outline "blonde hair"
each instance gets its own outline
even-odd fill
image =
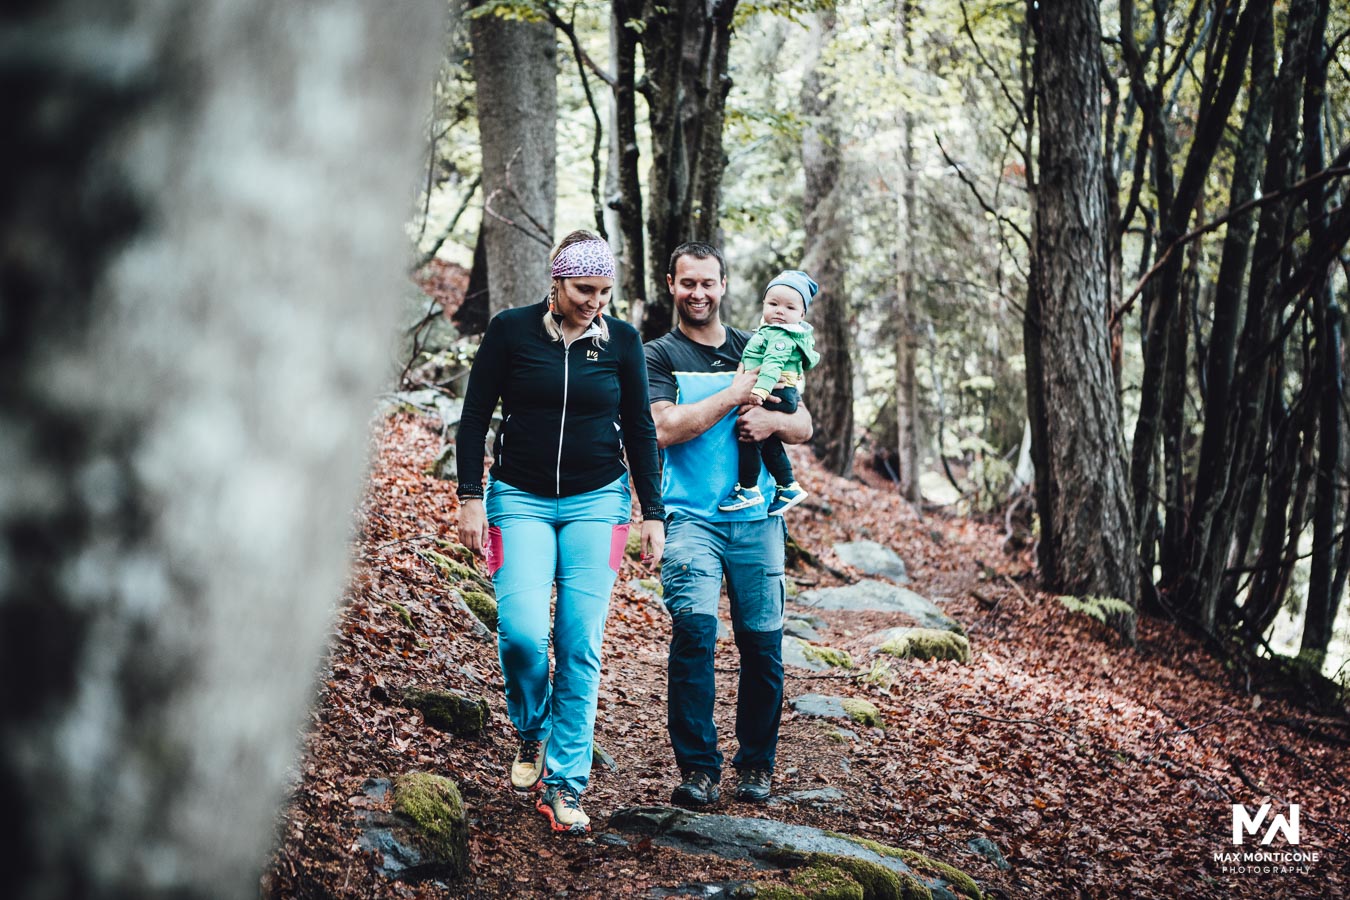
[[[543,327],[552,340],[561,342],[565,339],[562,328],[554,318],[554,311],[561,290],[562,278],[552,278],[548,298],[548,307],[543,316]],[[569,246],[586,241],[598,241],[602,240],[598,235],[588,230],[580,229],[567,234],[550,253],[549,261],[551,265],[561,251]],[[603,314],[596,317],[600,333],[592,338],[594,345],[600,349],[609,338],[609,332]]]

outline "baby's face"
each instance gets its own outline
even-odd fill
[[[774,285],[765,293],[762,315],[766,323],[779,325],[800,323],[804,316],[804,303],[800,294],[791,288],[781,285]]]

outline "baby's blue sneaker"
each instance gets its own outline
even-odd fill
[[[808,492],[800,486],[798,482],[794,481],[788,485],[778,487],[774,500],[770,503],[767,514],[771,516],[781,516],[790,508],[801,502],[808,496]]]
[[[763,496],[757,487],[744,488],[738,483],[734,488],[719,504],[718,509],[723,512],[730,512],[757,506],[764,502]]]

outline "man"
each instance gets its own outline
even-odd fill
[[[736,798],[759,803],[769,798],[783,698],[782,619],[785,598],[783,518],[768,516],[764,505],[720,513],[718,503],[737,478],[737,441],[760,441],[773,435],[786,443],[802,443],[812,436],[811,418],[803,406],[791,415],[749,403],[757,372],[735,373],[750,333],[723,325],[719,306],[727,285],[724,257],[711,245],[695,242],[679,245],[671,256],[666,278],[677,314],[677,328],[646,346],[652,412],[664,457],[663,494],[667,512],[667,542],[662,567],[663,598],[673,620],[668,673],[668,730],[682,777],[671,802],[693,808],[718,801],[722,763],[713,716],[715,698],[714,653],[718,629],[718,601],[725,574],[740,665],[736,719]],[[773,480],[761,468],[759,488],[769,491]]]

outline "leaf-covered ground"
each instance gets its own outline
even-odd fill
[[[830,568],[800,567],[788,572],[801,586],[834,585],[847,570],[829,550],[837,540],[867,538],[890,545],[906,560],[916,588],[968,626],[973,663],[900,661],[874,668],[857,641],[888,622],[876,614],[826,612],[821,642],[854,652],[859,668],[819,674],[789,669],[786,694],[826,693],[867,698],[882,711],[886,724],[840,744],[826,737],[834,728],[785,710],[774,792],[834,786],[847,798],[833,807],[755,806],[724,800],[717,811],[815,825],[921,851],[966,871],[993,897],[1329,897],[1350,895],[1350,720],[1302,709],[1261,685],[1233,675],[1170,624],[1144,619],[1137,651],[1120,646],[1091,621],[1036,590],[1030,558],[1000,553],[1001,529],[968,521],[918,515],[886,489],[822,474],[803,453],[793,453],[798,474],[814,496],[788,517],[793,536]],[[356,569],[340,610],[295,782],[278,824],[277,848],[261,880],[266,897],[638,897],[692,883],[774,878],[743,863],[683,854],[642,841],[623,848],[599,841],[611,812],[623,806],[666,803],[677,779],[664,725],[666,615],[627,582],[647,576],[630,559],[615,591],[607,634],[596,737],[620,771],[597,767],[584,801],[597,833],[587,840],[552,835],[530,803],[505,786],[515,737],[505,714],[494,644],[473,634],[469,614],[447,598],[452,584],[426,553],[454,535],[455,486],[424,474],[439,449],[439,429],[425,420],[398,414],[376,429],[372,481],[357,520]],[[410,771],[444,773],[459,783],[469,808],[472,876],[458,885],[411,885],[382,878],[357,843],[365,780]],[[493,714],[487,730],[472,739],[443,735],[396,701],[401,687],[426,684],[486,696]],[[1300,806],[1301,845],[1232,845],[1232,803],[1252,810],[1269,798],[1276,814]],[[1257,849],[1320,855],[1280,871],[1225,872],[1215,854]],[[720,727],[724,750],[733,752],[734,643],[719,642]],[[977,836],[994,841],[1012,866],[1003,872],[966,847]]]

